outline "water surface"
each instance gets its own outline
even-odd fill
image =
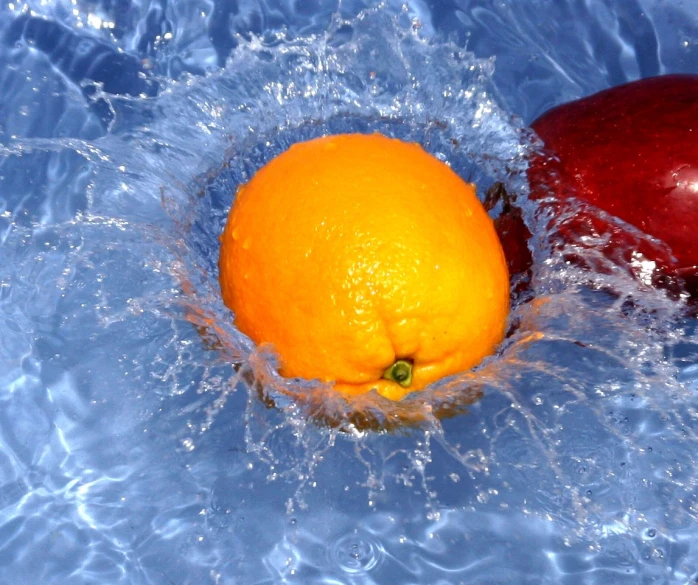
[[[536,221],[534,205],[525,203],[535,258],[533,289],[540,301],[519,304],[512,313],[513,335],[480,370],[445,381],[407,404],[422,411],[476,401],[455,417],[427,420],[405,432],[384,433],[352,427],[351,408],[336,400],[327,408],[346,423],[332,429],[318,423],[292,395],[307,392],[309,384],[289,384],[275,374],[273,356],[258,352],[232,325],[217,289],[217,240],[237,185],[290,143],[328,132],[377,130],[419,142],[483,190],[498,179],[526,202],[526,158],[537,144],[525,125],[555,104],[637,77],[696,69],[696,2],[461,1],[370,7],[363,3],[69,2],[5,4],[0,15],[0,243],[0,583],[323,583],[688,583],[698,578],[696,465],[696,332],[681,303],[637,284],[618,270],[592,278],[549,252],[545,221]],[[363,408],[378,415],[387,406],[376,399]],[[221,324],[215,331],[203,327],[209,318]]]

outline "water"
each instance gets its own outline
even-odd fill
[[[230,325],[216,289],[217,240],[236,184],[293,141],[331,131],[376,129],[420,142],[484,189],[497,179],[526,199],[526,156],[537,145],[525,126],[547,107],[638,76],[696,70],[696,2],[463,1],[370,7],[362,3],[58,2],[4,4],[0,18],[0,242],[0,583],[138,583],[345,583],[692,583],[698,578],[696,436],[696,327],[679,302],[645,289],[611,266],[609,274],[590,278],[548,251],[545,226],[530,203],[524,208],[533,233],[535,302],[518,304],[512,315],[512,334],[496,356],[475,372],[456,377],[396,407],[374,398],[348,407],[320,386],[284,381],[275,374],[273,357],[259,352]],[[409,429],[378,433],[399,417],[416,421]],[[299,396],[328,398],[320,413]]]

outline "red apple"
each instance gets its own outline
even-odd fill
[[[524,221],[521,208],[517,206],[515,196],[510,195],[502,183],[496,182],[488,189],[484,203],[485,208],[490,211],[501,202],[502,206],[500,215],[494,220],[494,225],[502,246],[511,280],[512,290],[514,300],[529,289],[531,274],[530,270],[533,262],[531,253],[528,247],[528,241],[532,236]]]
[[[545,155],[533,158],[529,172],[532,198],[551,197],[560,203],[558,211],[573,197],[591,205],[564,220],[559,234],[578,236],[585,230],[589,233],[603,232],[607,241],[604,252],[610,255],[622,248],[621,258],[629,262],[634,245],[647,259],[657,262],[659,278],[682,279],[692,296],[698,294],[698,75],[669,75],[644,79],[608,89],[587,97],[553,108],[532,123],[532,127],[544,143]],[[602,214],[595,213],[593,209],[600,209],[666,244],[654,245],[605,220]]]

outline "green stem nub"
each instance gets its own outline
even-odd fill
[[[409,387],[412,381],[412,376],[413,364],[410,360],[398,359],[389,367],[384,371],[383,378],[393,381],[405,388]]]

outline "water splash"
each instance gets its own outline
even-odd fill
[[[256,348],[233,327],[217,289],[217,240],[236,186],[294,141],[330,132],[375,130],[420,143],[484,190],[496,179],[526,201],[526,158],[535,145],[522,123],[504,110],[493,82],[494,62],[425,36],[411,13],[381,8],[364,11],[355,19],[338,14],[309,33],[240,38],[224,69],[158,80],[158,93],[151,98],[100,93],[115,118],[97,133],[98,116],[79,101],[68,101],[67,112],[80,112],[81,131],[56,139],[41,126],[23,125],[3,147],[3,177],[41,167],[51,171],[34,184],[15,181],[0,215],[3,243],[12,260],[0,267],[0,300],[3,318],[2,429],[4,493],[2,553],[17,566],[32,530],[49,542],[50,524],[39,525],[40,518],[67,517],[52,558],[78,544],[84,554],[70,562],[116,582],[126,574],[147,582],[156,571],[147,560],[158,555],[197,581],[261,580],[262,574],[292,582],[345,578],[353,570],[368,582],[402,581],[435,582],[447,571],[462,580],[534,578],[544,566],[551,581],[570,575],[665,576],[676,581],[695,574],[696,551],[690,533],[696,519],[695,326],[679,316],[681,305],[608,265],[604,273],[588,274],[551,251],[548,225],[531,203],[524,208],[534,234],[536,300],[514,308],[511,333],[498,354],[479,369],[447,380],[397,406],[371,397],[350,406],[326,388],[282,379],[276,374],[274,356]],[[416,428],[390,433],[365,428],[390,426],[396,418],[420,415]],[[17,51],[42,71],[37,53]],[[310,395],[323,407],[319,413],[300,398]],[[35,407],[42,414],[41,425],[28,417]],[[112,573],[100,567],[105,558],[114,561]],[[220,57],[210,46],[202,62]],[[69,576],[55,563],[52,575]],[[50,578],[37,569],[35,583]],[[318,424],[318,413],[334,424]],[[511,558],[512,546],[524,556]]]

